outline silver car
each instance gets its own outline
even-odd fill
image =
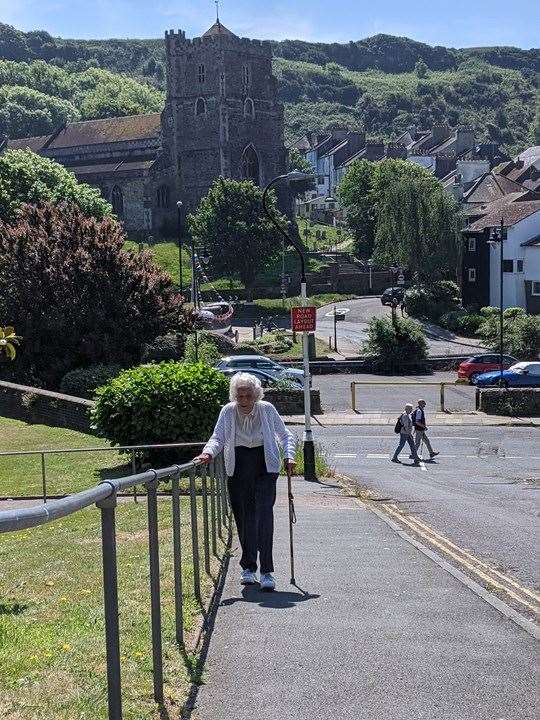
[[[257,355],[239,355],[237,356],[230,356],[222,358],[216,365],[216,368],[222,370],[241,370],[247,372],[251,370],[259,370],[269,374],[273,375],[278,379],[289,379],[303,384],[304,378],[304,371],[300,369],[286,367],[265,356]]]

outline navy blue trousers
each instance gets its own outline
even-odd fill
[[[272,547],[274,526],[273,509],[276,497],[276,486],[278,473],[267,473],[263,446],[255,448],[237,447],[235,453],[235,470],[233,476],[228,478],[228,491],[242,552],[240,563],[242,569],[256,571],[258,558],[261,573],[269,573],[274,571]]]

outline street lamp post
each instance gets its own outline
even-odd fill
[[[314,441],[311,426],[311,407],[310,384],[309,349],[308,332],[302,332],[303,346],[304,392],[304,405],[305,425],[303,441],[304,474],[305,480],[316,481]],[[301,266],[301,300],[302,306],[307,306],[307,289],[305,267],[305,258],[303,248],[280,225],[269,210],[267,203],[268,193],[272,186],[281,181],[296,182],[312,179],[314,175],[297,171],[292,172],[278,176],[268,183],[264,190],[262,201],[264,212],[277,230],[296,251],[299,257]]]
[[[183,203],[180,200],[176,203],[177,207],[177,221],[178,240],[179,262],[179,284],[180,294],[183,295],[183,280],[182,257],[182,215],[181,217]]]
[[[369,272],[369,289],[371,293],[372,289],[373,289],[372,276],[373,261],[370,257],[367,262],[368,262]]]
[[[505,231],[504,224],[504,220],[501,216],[500,228],[493,228],[490,234],[489,244],[493,246],[498,242],[500,251],[499,260],[500,265],[499,272],[499,307],[500,311],[499,316],[499,342],[500,380],[499,384],[503,386],[503,364],[504,342],[504,296],[503,292],[504,284],[504,272],[503,268],[504,258],[503,246]]]

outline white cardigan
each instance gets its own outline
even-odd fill
[[[295,453],[296,441],[293,435],[286,427],[278,412],[271,403],[264,401],[258,401],[260,413],[266,469],[270,473],[280,473],[281,460],[278,443],[282,446],[286,459],[294,459]],[[225,471],[229,477],[234,474],[235,464],[236,403],[230,402],[224,406],[220,412],[213,434],[205,446],[202,452],[207,453],[214,457],[224,450]]]

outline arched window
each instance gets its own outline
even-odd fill
[[[157,208],[168,208],[170,204],[170,193],[168,185],[161,185],[157,190]]]
[[[124,213],[124,203],[122,190],[119,186],[115,185],[112,190],[111,201],[114,213],[120,218],[122,218]]]
[[[196,116],[206,115],[206,104],[204,99],[202,98],[198,98],[196,102],[195,112]]]
[[[259,158],[252,144],[247,146],[243,152],[241,162],[241,171],[242,179],[251,180],[254,184],[259,185],[260,181],[260,171]]]
[[[253,101],[251,98],[246,98],[246,99],[244,103],[244,117],[247,117],[253,119],[255,118],[255,109]]]
[[[243,87],[245,91],[249,88],[250,82],[250,72],[249,67],[250,66],[244,65],[242,69],[242,81]]]

